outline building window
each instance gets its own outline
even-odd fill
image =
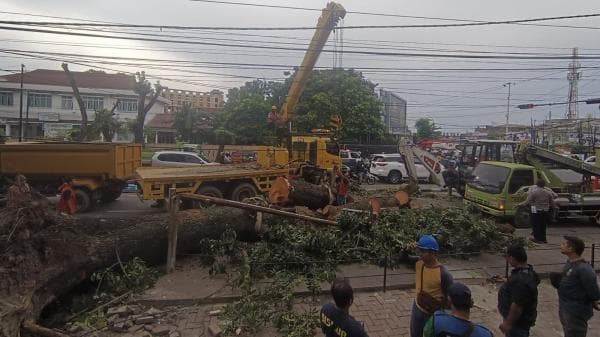
[[[12,106],[13,104],[13,93],[7,92],[0,92],[0,105],[7,106]]]
[[[45,108],[51,108],[52,106],[52,99],[51,95],[47,94],[29,94],[28,97],[28,103],[30,107]]]
[[[117,110],[121,112],[137,112],[138,108],[138,101],[135,99],[119,99],[119,101],[117,105]]]
[[[99,111],[103,109],[104,108],[103,103],[103,97],[87,96],[82,96],[83,101],[86,108],[86,109],[95,111]]]
[[[61,109],[72,110],[73,108],[73,100],[72,96],[61,96]]]

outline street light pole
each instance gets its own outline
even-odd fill
[[[515,84],[516,83],[509,82],[504,84],[503,83],[503,87],[508,87],[507,106],[506,118],[505,133],[505,138],[508,137],[509,131],[509,126],[510,106],[510,102],[511,90],[511,86]]]
[[[19,142],[22,142],[23,136],[23,84],[24,68],[24,64],[21,64],[20,88],[20,98],[19,119]]]

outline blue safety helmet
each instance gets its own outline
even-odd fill
[[[439,251],[439,245],[436,239],[431,235],[424,235],[419,238],[419,239],[417,243],[417,248],[418,248],[422,250],[435,251]]]

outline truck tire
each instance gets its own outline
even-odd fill
[[[394,170],[390,172],[389,173],[387,179],[389,183],[393,184],[397,184],[401,182],[402,178],[402,174],[400,171]]]
[[[231,196],[231,200],[240,202],[247,198],[255,197],[258,193],[256,189],[252,184],[248,183],[242,183],[235,187],[235,188],[232,192]]]
[[[103,203],[109,203],[114,201],[120,197],[122,193],[122,191],[120,190],[118,190],[113,191],[104,191],[101,197],[100,196],[100,201]]]
[[[529,211],[527,207],[519,207],[516,212],[514,217],[513,222],[515,228],[529,228],[530,226],[530,218],[531,216]]]
[[[80,188],[75,188],[75,193],[77,200],[77,209],[76,213],[82,213],[90,211],[93,208],[94,204],[93,204],[90,192],[86,189]]]
[[[219,198],[223,198],[223,194],[220,189],[214,186],[208,185],[204,186],[201,186],[196,192],[196,194],[200,194],[213,197]]]
[[[203,185],[194,193],[218,198],[223,198],[223,194],[220,189],[214,186],[208,185]],[[187,200],[183,200],[182,205],[182,209],[192,209],[197,208],[208,207],[212,204],[197,200]]]

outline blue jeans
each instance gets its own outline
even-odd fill
[[[410,324],[410,337],[423,337],[423,330],[428,320],[432,316],[420,310],[413,301]]]
[[[336,201],[337,205],[345,205],[346,203],[346,196],[342,196],[338,195],[337,197],[336,195]]]
[[[564,337],[586,337],[588,328],[588,320],[581,317],[577,315],[572,314],[567,311],[559,306],[559,315],[560,321],[563,327]]]
[[[517,327],[513,326],[513,328],[508,332],[510,333],[505,334],[505,337],[529,337],[530,331],[529,329],[525,329],[521,327]]]

